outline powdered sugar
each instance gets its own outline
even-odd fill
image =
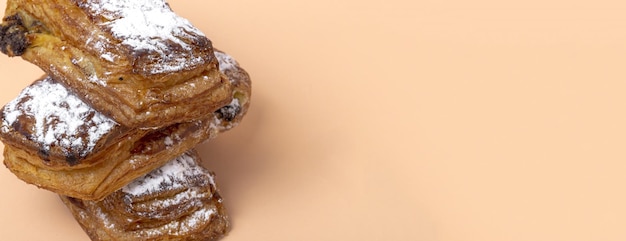
[[[102,209],[97,208],[99,209],[95,209],[95,214],[97,217],[99,219],[103,221],[102,224],[108,229],[112,229],[116,226],[114,222],[110,220],[109,215],[105,214]]]
[[[242,108],[240,104],[239,99],[233,98],[229,104],[225,106],[218,110],[221,116],[215,115],[211,124],[213,128],[218,128],[220,132],[224,132],[233,128],[239,123],[235,121],[232,121],[236,116]]]
[[[164,144],[168,147],[172,146],[174,143],[174,142],[171,138],[170,136],[166,136],[164,139]]]
[[[238,123],[231,121],[238,114],[241,109],[239,99],[233,98],[229,104],[225,106],[218,110],[219,115],[215,116],[211,125],[217,127],[222,132],[230,129],[236,126]],[[234,58],[224,52],[219,51],[215,51],[214,54],[217,59],[219,64],[219,68],[222,73],[227,74],[232,84],[236,80],[232,75],[228,75],[227,72],[232,71],[237,71],[238,64]]]
[[[104,52],[106,53],[102,53],[101,56],[104,59],[110,62],[114,62],[114,58],[112,54],[108,52]]]
[[[4,117],[2,131],[9,131],[9,127],[20,126],[19,120],[32,121],[32,130],[27,130],[33,134],[24,136],[28,139],[39,144],[43,150],[49,150],[54,146],[58,146],[67,155],[76,155],[82,157],[91,152],[101,137],[110,131],[117,123],[95,110],[61,85],[48,77],[24,89],[17,98],[7,104],[3,110]]]
[[[115,56],[104,47],[111,44],[109,39],[104,36],[99,34],[94,31],[93,31],[89,38],[85,41],[86,46],[87,45],[91,45],[100,53],[100,57],[110,62],[114,62],[115,60]]]
[[[148,205],[156,207],[167,207],[179,204],[184,201],[189,200],[195,200],[195,206],[200,206],[203,204],[199,200],[199,198],[203,198],[207,196],[210,198],[211,193],[207,192],[199,192],[195,188],[191,188],[177,194],[173,198],[163,199],[159,199],[158,201],[150,202],[149,201]],[[145,203],[140,203],[135,205],[141,206]]]
[[[238,65],[236,61],[235,61],[233,57],[223,52],[217,51],[214,52],[216,58],[217,58],[219,64],[219,68],[221,72],[224,72],[228,70],[236,70]]]
[[[201,223],[207,223],[217,211],[215,206],[207,206],[203,203],[214,195],[210,190],[215,190],[215,185],[213,176],[208,171],[197,164],[195,158],[189,153],[185,153],[170,162],[146,175],[135,180],[123,188],[122,192],[136,197],[150,194],[161,191],[168,191],[181,188],[185,189],[170,198],[134,203],[132,209],[151,210],[150,215],[147,219],[167,219],[168,212],[164,211],[174,207],[193,210],[188,216],[177,221],[172,221],[162,226],[155,227],[138,230],[141,236],[148,237],[160,236],[165,234],[172,235],[183,235],[190,232],[194,232],[204,226],[197,226]],[[211,186],[207,189],[201,188],[189,184],[202,179],[207,184]]]
[[[167,163],[163,166],[149,173],[142,177],[138,178],[126,186],[122,188],[122,192],[136,196],[147,195],[165,189],[173,189],[185,187],[191,177],[202,175],[207,176],[212,185],[214,185],[213,178],[205,169],[197,165],[193,157],[187,153],[182,154],[182,155]]]
[[[89,233],[97,228],[99,236],[103,231],[110,234],[99,238],[108,240],[123,236],[133,240],[153,240],[174,239],[194,237],[199,240],[220,236],[226,231],[222,225],[228,220],[221,205],[222,200],[215,185],[213,174],[198,165],[199,159],[192,150],[178,157],[149,174],[137,179],[125,187],[118,193],[108,196],[102,201],[82,201],[83,205],[73,204],[81,217],[80,221],[84,224],[88,222],[103,225],[98,227],[87,225]],[[72,202],[65,203],[72,206]],[[73,215],[77,216],[76,210]]]
[[[159,64],[149,71],[155,74],[176,71],[204,62],[204,56],[193,55],[191,42],[198,37],[205,38],[201,31],[192,26],[189,21],[175,14],[164,0],[135,0],[131,1],[115,0],[85,0],[80,6],[92,15],[102,17],[108,20],[101,22],[102,26],[109,29],[114,37],[120,40],[123,45],[130,47],[133,52],[148,52],[150,60]],[[105,52],[102,56],[106,60],[107,56]]]
[[[199,228],[197,225],[199,223],[205,223],[210,220],[211,216],[216,212],[215,208],[210,207],[197,210],[180,221],[175,221],[168,223],[164,226],[148,229],[140,230],[141,235],[150,237],[162,235],[164,234],[175,235],[177,236],[192,232]]]

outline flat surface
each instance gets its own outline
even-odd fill
[[[419,1],[398,0],[376,1],[191,1],[171,0],[172,8],[207,34],[217,46],[234,56],[251,74],[253,81],[253,105],[246,119],[238,128],[198,147],[208,167],[215,172],[234,225],[226,241],[413,240],[428,241],[551,241],[626,240],[626,91],[626,4],[622,1],[491,1]],[[0,234],[3,240],[50,240],[79,241],[88,239],[55,195],[20,182],[5,168],[0,168]],[[0,57],[1,104],[8,101],[42,72],[19,58]]]

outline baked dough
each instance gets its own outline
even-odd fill
[[[231,102],[199,121],[178,123],[162,128],[131,128],[122,126],[83,102],[72,92],[50,77],[46,77],[25,88],[17,98],[7,104],[0,113],[2,124],[0,128],[0,138],[5,144],[4,163],[14,174],[24,181],[61,194],[87,200],[98,200],[127,184],[132,180],[140,176],[207,139],[215,138],[220,132],[226,131],[237,125],[248,111],[250,100],[250,80],[247,73],[228,55],[217,51],[222,72],[228,77],[233,88]]]
[[[176,15],[164,0],[127,1],[115,0],[8,0],[5,16],[0,25],[0,51],[10,56],[19,56],[44,70],[47,74],[23,90],[20,95],[0,110],[0,138],[4,143],[4,164],[20,179],[58,194],[92,240],[217,240],[228,232],[229,222],[216,187],[213,174],[199,166],[200,161],[194,146],[236,126],[246,114],[250,104],[251,85],[249,76],[230,55],[213,48],[211,41],[185,19]]]
[[[211,41],[185,19],[175,14],[164,0],[134,1],[88,0],[9,0],[0,32],[0,50],[11,56],[18,55],[41,68],[49,75],[61,82],[95,108],[124,126],[133,127],[164,127],[174,123],[198,120],[232,101],[231,87],[227,77],[218,71],[218,62],[214,55]]]
[[[113,193],[100,201],[89,201],[63,196],[61,198],[79,223],[93,241],[116,240],[120,241],[153,240],[216,240],[225,235],[229,229],[229,222],[214,180],[214,175],[199,165],[201,161],[195,151],[191,150],[178,157],[146,175],[135,180],[120,190]]]
[[[251,80],[248,73],[244,70],[234,58],[225,52],[215,49],[215,55],[219,64],[219,70],[228,77],[230,83],[233,88],[232,95],[233,97],[231,101],[228,105],[222,107],[215,112],[215,121],[222,132],[230,129],[236,126],[243,118],[249,109],[251,94]]]
[[[95,114],[83,114],[79,113],[83,108],[63,108],[68,101],[58,100],[52,101],[48,98],[56,96],[41,93],[37,95],[22,95],[3,108],[3,121],[0,130],[0,137],[5,142],[4,163],[16,176],[24,181],[61,194],[88,200],[98,200],[127,184],[134,179],[161,165],[206,139],[216,137],[219,131],[215,116],[211,114],[201,120],[175,124],[160,129],[138,129],[119,134],[108,133],[115,128],[115,124],[108,125],[99,123],[115,123],[105,117],[97,123],[84,121],[83,116],[98,116],[98,112],[92,109]],[[31,93],[31,89],[42,86],[63,87],[48,77],[26,88],[24,92]],[[42,105],[31,105],[27,108],[10,109],[16,103],[44,102]],[[69,91],[65,99],[72,100],[72,95]],[[78,98],[74,98],[70,103],[77,102]],[[94,143],[103,147],[97,149]],[[86,106],[83,102],[78,106]],[[49,114],[47,110],[55,111]],[[64,114],[63,110],[71,114]],[[49,103],[48,108],[44,103]]]

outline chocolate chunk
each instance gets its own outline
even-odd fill
[[[218,118],[222,119],[226,121],[232,121],[237,115],[241,110],[241,107],[237,104],[232,104],[223,107],[219,109],[215,112]]]
[[[30,44],[26,36],[28,31],[24,25],[22,20],[20,16],[16,14],[4,18],[4,22],[0,26],[0,51],[9,56],[18,56],[22,55]]]
[[[39,149],[38,154],[43,161],[44,159],[44,162],[49,162],[49,150],[45,149]]]
[[[67,196],[69,197],[66,197],[68,201],[72,203],[74,205],[82,209],[86,208],[85,207],[85,206],[82,200],[75,198],[71,197]]]
[[[79,159],[78,156],[77,156],[73,154],[70,154],[66,155],[66,162],[71,166],[73,166],[79,163]]]

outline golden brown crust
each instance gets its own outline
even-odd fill
[[[8,54],[20,54],[24,59],[37,65],[50,75],[61,81],[97,109],[109,115],[118,122],[128,127],[162,127],[176,122],[196,120],[231,101],[231,86],[226,77],[217,70],[217,61],[214,56],[211,42],[185,20],[173,14],[163,1],[151,1],[150,11],[124,12],[138,4],[134,1],[122,2],[124,6],[108,7],[106,0],[14,0],[7,2],[6,18],[2,26],[7,29],[1,39],[9,41],[0,47]],[[130,26],[117,26],[134,20],[134,14],[146,14],[156,12],[171,20],[165,27],[171,31],[155,35],[153,29],[148,28],[136,35],[131,31],[123,31]],[[154,25],[147,22],[144,27]],[[133,25],[129,28],[143,28]]]
[[[240,122],[249,107],[250,91],[250,81],[246,72],[228,55],[218,51],[222,71],[228,75],[234,87],[232,94],[233,101],[199,121],[180,123],[157,129],[133,129],[120,126],[83,102],[70,91],[50,78],[45,78],[35,82],[24,90],[22,94],[5,106],[1,113],[0,137],[5,143],[5,165],[21,179],[27,182],[61,194],[87,200],[98,200],[125,185],[133,179],[150,171],[164,162],[201,142],[235,126]],[[42,150],[46,150],[46,155],[42,155]],[[68,159],[68,152],[73,158]],[[77,140],[82,146],[76,145]]]
[[[201,161],[194,150],[185,153],[146,175],[135,180],[120,190],[111,194],[101,201],[88,201],[64,196],[60,197],[93,241],[109,240],[216,240],[225,235],[229,229],[229,222],[214,180],[214,175],[197,164]]]
[[[217,135],[219,129],[208,119],[192,123],[184,123],[175,127],[173,131],[162,129],[147,134],[135,142],[119,143],[120,147],[118,151],[110,153],[102,153],[104,160],[97,162],[93,165],[75,169],[50,169],[43,165],[36,165],[45,162],[38,155],[30,153],[21,148],[7,144],[4,150],[4,163],[17,177],[27,182],[60,194],[88,200],[98,200],[120,188],[136,178],[148,172],[161,165],[173,157],[193,147],[200,142]],[[161,132],[170,133],[171,137],[161,134]],[[155,145],[158,141],[159,145]]]
[[[132,129],[122,126],[85,103],[77,96],[55,80],[49,77],[43,77],[24,89],[19,96],[5,105],[0,112],[0,137],[8,145],[18,146],[31,154],[38,155],[43,162],[33,162],[33,164],[52,169],[80,168],[92,165],[105,159],[98,153],[117,153],[124,144],[119,143],[133,142],[138,140],[146,132],[139,129]]]
[[[92,240],[217,240],[228,232],[229,222],[211,173],[199,166],[199,157],[192,148],[197,144],[232,128],[239,123],[249,108],[251,89],[249,76],[231,56],[212,48],[212,43],[186,20],[174,14],[165,0],[128,1],[108,0],[9,0],[0,30],[0,51],[10,56],[19,56],[44,70],[47,76],[35,82],[0,110],[0,138],[5,144],[4,163],[18,178],[42,188],[57,192]]]
[[[222,107],[215,112],[216,117],[219,118],[220,131],[225,131],[230,129],[237,125],[243,118],[249,109],[251,96],[251,80],[248,73],[244,70],[234,58],[228,54],[220,50],[215,50],[215,55],[218,61],[220,71],[228,77],[230,83],[233,87],[232,96],[232,101],[227,105]]]

